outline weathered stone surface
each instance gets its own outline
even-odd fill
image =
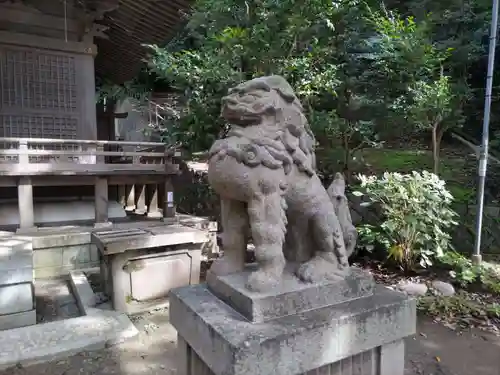
[[[404,284],[398,285],[398,289],[404,292],[409,295],[416,296],[423,296],[427,293],[428,289],[427,285],[423,283],[406,283],[408,284]]]
[[[0,285],[5,285],[21,283],[31,283],[33,280],[33,255],[31,239],[32,238],[16,235],[10,232],[0,232]]]
[[[84,273],[80,271],[70,271],[70,277],[69,281],[79,309],[81,310],[84,314],[87,308],[96,306],[96,298],[94,293]]]
[[[72,309],[76,304],[76,300],[71,292],[68,280],[64,278],[53,278],[42,280],[39,279],[35,280],[35,291],[37,318],[37,323],[45,323],[80,316],[80,312]]]
[[[16,329],[17,328],[29,326],[36,324],[36,312],[33,308],[33,310],[17,313],[5,315],[0,315],[0,331]]]
[[[37,279],[64,276],[68,275],[70,271],[77,269],[93,268],[99,266],[98,255],[97,250],[94,245],[90,245],[90,235],[92,228],[84,227],[72,227],[70,228],[59,227],[55,228],[44,228],[33,234],[33,260],[35,271],[35,276]]]
[[[171,322],[185,342],[191,347],[214,374],[235,375],[255,375],[274,374],[278,375],[301,374],[332,364],[357,354],[379,347],[383,347],[415,333],[416,321],[416,311],[415,300],[409,299],[405,295],[378,286],[372,296],[358,299],[352,301],[279,318],[262,323],[253,323],[246,320],[237,312],[212,294],[205,284],[173,290],[170,299],[170,316]],[[402,368],[401,372],[387,371],[383,375],[402,374]],[[401,349],[393,352],[402,355]]]
[[[343,175],[339,173],[336,173],[333,181],[327,190],[327,192],[333,204],[334,210],[337,217],[343,233],[343,238],[345,243],[347,256],[351,256],[355,250],[358,236],[358,234],[352,220],[348,200],[345,193],[346,184]]]
[[[431,285],[434,290],[439,294],[445,296],[453,296],[455,293],[455,288],[450,284],[449,283],[437,280],[434,280]]]
[[[259,293],[248,291],[245,285],[248,276],[251,272],[250,268],[245,272],[222,276],[209,275],[207,280],[210,291],[252,322],[261,322],[284,316],[311,310],[334,304],[341,303],[373,294],[374,286],[373,276],[368,272],[357,268],[351,268],[345,278],[340,278],[336,281],[325,281],[321,283],[313,284],[302,282],[287,269],[284,273],[281,283],[270,291]]]
[[[0,267],[0,281],[0,285],[22,283],[33,283],[33,266],[26,266],[24,267],[5,269],[1,269],[3,267]]]
[[[404,343],[402,339],[398,341],[351,356],[334,363],[325,365],[319,368],[300,374],[301,375],[377,375],[381,374],[388,375],[396,375],[403,374],[404,368]],[[203,361],[197,354],[183,339],[179,337],[177,351],[178,357],[183,363],[187,363],[186,375],[214,375],[214,373]]]
[[[139,333],[125,315],[112,312],[97,312],[91,311],[91,315],[27,327],[6,330],[0,332],[0,370],[15,365],[21,365],[25,366],[41,362],[63,358],[87,349],[98,349],[103,348],[107,345],[118,343]]]
[[[24,283],[22,284],[4,285],[0,287],[0,315],[12,314],[32,310],[34,306],[33,290],[32,283]]]
[[[344,192],[345,184],[341,175],[337,175],[331,197],[327,193],[315,171],[314,136],[304,115],[301,103],[286,80],[280,76],[266,76],[244,82],[231,89],[222,102],[222,116],[232,125],[226,137],[215,142],[209,151],[208,178],[211,186],[221,197],[221,216],[224,235],[223,241],[224,257],[214,263],[210,272],[220,276],[243,271],[246,247],[250,228],[260,268],[248,275],[247,288],[256,292],[266,292],[280,284],[286,261],[302,262],[295,272],[300,279],[307,282],[320,282],[330,278],[345,274],[348,267],[348,255],[353,251],[357,236],[350,217]],[[344,198],[335,207],[331,200],[340,197]],[[337,215],[343,216],[344,227]]]
[[[201,249],[205,243],[178,243],[173,245],[171,239],[166,240],[171,242],[169,247],[153,252],[149,249],[144,249],[140,247],[122,253],[107,255],[103,255],[101,274],[106,291],[111,298],[114,310],[131,314],[163,307],[168,303],[168,294],[172,288],[186,285],[197,284],[199,281],[201,261]]]

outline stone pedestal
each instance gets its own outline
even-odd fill
[[[198,284],[199,280],[202,248],[207,240],[208,232],[179,225],[163,225],[151,227],[94,231],[90,239],[99,251],[101,268],[101,274],[106,294],[110,297],[114,310],[130,314],[156,309],[168,305],[168,296],[171,289],[186,285]]]
[[[180,288],[172,291],[170,299],[170,320],[178,332],[179,375],[272,375],[319,374],[342,375],[404,375],[404,338],[415,333],[416,325],[416,302],[402,294],[374,284],[371,275],[354,267],[345,280],[316,284],[303,284],[291,275],[285,275],[283,284],[269,293],[252,293],[243,288],[248,275],[244,273],[220,277],[209,277],[208,284]]]

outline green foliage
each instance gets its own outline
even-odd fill
[[[440,263],[450,268],[449,275],[463,287],[473,283],[481,283],[485,289],[495,293],[500,293],[500,272],[497,266],[484,262],[478,265],[472,263],[470,259],[459,253],[452,251],[448,251],[439,258]]]
[[[149,64],[151,71],[168,82],[179,92],[185,95],[188,110],[174,127],[184,143],[195,150],[208,148],[215,138],[224,133],[225,125],[219,117],[221,97],[227,93],[227,89],[244,80],[267,74],[279,74],[285,76],[294,86],[297,93],[307,105],[335,94],[338,84],[335,45],[335,24],[342,21],[343,15],[333,3],[320,0],[310,1],[301,9],[305,12],[296,12],[299,1],[256,1],[240,2],[232,0],[219,1],[201,0],[196,3],[190,22],[187,27],[189,36],[197,40],[197,48],[183,49],[168,47],[150,46],[151,54]]]
[[[406,129],[414,131],[421,130],[431,131],[434,163],[434,173],[439,174],[439,150],[442,137],[449,128],[462,125],[461,103],[466,99],[467,92],[460,93],[455,90],[451,78],[443,73],[443,64],[452,52],[452,47],[444,50],[433,42],[429,20],[429,15],[424,15],[422,22],[416,22],[414,17],[410,16],[404,19],[399,15],[391,12],[389,17],[373,16],[372,21],[381,37],[376,41],[381,56],[378,60],[377,69],[378,74],[383,74],[389,77],[396,86],[385,99],[389,104],[389,116],[394,121],[403,125]]]
[[[450,208],[453,198],[445,186],[445,182],[432,173],[424,171],[409,174],[391,173],[386,173],[381,177],[360,175],[361,189],[354,194],[358,196],[365,196],[367,200],[366,204],[375,204],[380,210],[384,220],[378,227],[366,226],[361,227],[362,239],[372,241],[372,245],[378,244],[386,248],[389,258],[395,261],[406,269],[413,269],[417,261],[422,268],[432,265],[433,259],[442,256],[449,247],[451,238],[447,231],[456,224],[456,213]]]
[[[383,142],[379,140],[379,136],[375,129],[373,122],[360,120],[353,122],[339,116],[335,110],[328,111],[313,111],[310,112],[310,117],[311,128],[320,144],[324,147],[343,150],[342,155],[337,155],[341,163],[335,167],[338,172],[339,168],[348,169],[350,162],[355,156],[356,152],[366,147],[378,147],[382,146]]]
[[[185,178],[189,177],[189,181],[184,181],[181,186],[175,186],[178,188],[178,192],[175,196],[177,209],[180,212],[205,217],[209,217],[212,219],[218,219],[217,216],[220,210],[220,200],[211,187],[208,181],[206,172],[194,171],[185,170]]]
[[[463,287],[464,287],[478,280],[482,271],[482,267],[479,265],[473,265],[470,259],[467,258],[463,255],[454,251],[448,251],[439,258],[439,262],[450,267],[451,269],[449,272],[450,276],[454,279]]]
[[[185,144],[196,150],[208,148],[215,138],[225,133],[227,126],[219,116],[220,100],[228,88],[244,80],[267,74],[283,75],[292,85],[308,112],[312,129],[317,133],[320,144],[326,147],[341,147],[344,151],[344,168],[358,149],[381,144],[376,124],[386,123],[391,103],[406,92],[410,84],[414,83],[437,55],[426,41],[425,27],[411,17],[406,20],[371,9],[368,3],[355,0],[343,0],[336,2],[317,0],[304,2],[297,0],[274,1],[198,0],[183,37],[165,47],[149,46],[151,53],[149,64],[150,70],[184,95],[188,109],[178,121],[170,127]],[[408,76],[401,80],[402,72]],[[410,48],[405,47],[410,40]]]
[[[96,91],[96,102],[101,103],[111,100],[118,102],[127,99],[134,99],[139,102],[144,102],[148,98],[152,91],[152,87],[145,83],[139,82],[136,80],[131,80],[119,85],[108,81],[100,82]]]
[[[451,107],[453,96],[450,81],[450,77],[442,75],[437,80],[430,82],[422,81],[418,81],[409,88],[409,95],[411,102],[409,109],[410,115],[417,126],[425,130],[431,129],[438,124],[439,124],[451,114]]]

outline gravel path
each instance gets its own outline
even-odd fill
[[[83,375],[106,374],[129,375],[169,375],[175,373],[175,349],[176,331],[167,323],[168,317],[165,311],[153,314],[148,314],[133,320],[141,332],[139,336],[119,346],[96,352],[85,352],[66,359],[24,368],[16,368],[3,371],[0,375],[38,375],[42,374],[59,375]],[[406,375],[500,375],[500,338],[492,336],[482,331],[470,330],[459,335],[449,329],[424,318],[419,321],[418,334],[413,338],[408,339],[407,346]]]

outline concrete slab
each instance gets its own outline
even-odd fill
[[[70,284],[77,302],[79,308],[81,312],[85,315],[88,313],[87,309],[92,308],[96,306],[96,297],[89,283],[87,278],[83,272],[77,271],[72,271],[69,278]]]
[[[8,330],[0,332],[0,370],[19,364],[25,366],[69,356],[88,349],[103,349],[108,345],[112,345],[136,334],[130,327],[130,320],[126,321],[123,317],[110,314],[105,315],[98,312],[91,315],[55,322]]]
[[[20,284],[6,285],[0,286],[0,315],[5,315],[32,310],[34,308],[33,287],[32,282]]]
[[[0,315],[0,331],[14,329],[22,327],[31,326],[36,323],[36,309],[31,309],[33,310],[23,312],[5,315]]]

